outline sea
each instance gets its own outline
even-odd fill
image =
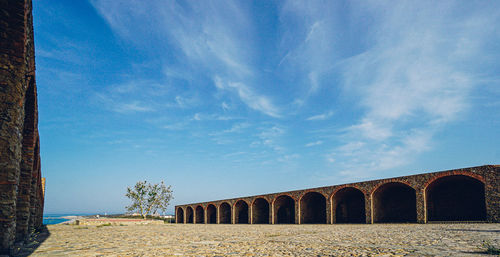
[[[48,225],[57,224],[62,223],[66,221],[68,221],[70,220],[63,217],[72,216],[86,216],[91,215],[93,214],[89,214],[85,213],[86,214],[44,214],[43,219],[43,224]]]

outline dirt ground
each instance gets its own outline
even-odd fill
[[[32,256],[483,256],[486,249],[484,242],[496,247],[500,247],[500,224],[384,224],[350,225],[254,225],[178,224],[118,224],[114,225],[47,225],[50,235],[32,252]]]

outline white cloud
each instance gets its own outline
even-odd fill
[[[239,151],[241,152],[235,152],[227,154],[224,155],[225,158],[233,157],[237,156],[246,155],[249,153],[245,152]]]
[[[193,120],[199,121],[202,120],[201,115],[200,113],[195,113],[192,119]]]
[[[222,89],[234,93],[249,107],[272,117],[280,117],[278,109],[268,97],[257,93],[259,85],[254,82],[259,77],[255,70],[260,68],[253,65],[257,49],[253,38],[259,35],[244,5],[233,2],[226,3],[189,1],[179,4],[175,2],[166,3],[162,1],[148,1],[148,5],[138,1],[130,1],[126,4],[118,4],[114,1],[100,0],[95,0],[91,2],[112,28],[122,37],[144,47],[149,48],[149,42],[143,39],[158,40],[170,53],[173,49],[179,49],[182,54],[177,56],[178,68],[170,65],[163,70],[168,78],[175,78],[191,81],[197,77],[217,75],[225,78]],[[223,111],[229,111],[228,105],[224,104]]]
[[[187,98],[179,95],[175,97],[175,102],[178,107],[183,108],[189,108],[194,106],[198,104],[196,99],[194,98]]]
[[[251,125],[249,123],[245,123],[245,122],[243,123],[239,123],[235,124],[229,129],[223,131],[223,133],[231,133],[240,132],[246,128],[247,128]]]
[[[489,56],[478,48],[491,36],[486,32],[480,32],[485,25],[491,23],[499,18],[486,19],[477,13],[469,12],[458,21],[452,10],[461,7],[449,2],[437,4],[428,9],[425,2],[399,2],[388,7],[383,3],[362,4],[367,8],[358,10],[352,15],[373,17],[369,41],[374,43],[363,52],[340,63],[344,82],[344,90],[358,100],[364,112],[357,123],[345,129],[345,144],[334,151],[338,160],[342,157],[343,175],[369,177],[374,172],[387,170],[409,164],[421,153],[432,149],[434,134],[450,123],[456,121],[467,112],[471,102],[470,95],[476,84],[472,71],[465,63],[476,63],[482,59],[486,60]]]
[[[129,112],[149,112],[155,110],[151,108],[151,107],[140,104],[142,103],[137,102],[134,102],[130,103],[120,103],[118,104],[114,107],[113,108],[115,111],[124,113]]]
[[[286,132],[285,128],[279,126],[273,125],[275,126],[269,127],[259,128],[260,132],[257,136],[260,140],[255,141],[250,144],[251,147],[257,147],[261,146],[268,147],[279,153],[283,152],[285,149],[282,144],[283,136]]]
[[[327,154],[326,157],[327,162],[330,163],[334,163],[336,161],[335,158],[335,154],[333,153],[329,154]]]
[[[176,53],[163,71],[171,81],[181,80],[183,85],[195,85],[187,90],[202,91],[206,109],[200,108],[186,114],[186,119],[201,120],[222,120],[235,119],[233,112],[240,114],[243,106],[271,117],[285,120],[300,112],[289,109],[298,108],[312,110],[305,119],[309,121],[310,131],[317,131],[315,138],[339,144],[332,152],[323,155],[328,163],[335,162],[335,169],[340,170],[346,175],[358,172],[367,176],[371,173],[403,166],[412,162],[420,153],[431,150],[435,133],[466,116],[471,104],[470,96],[480,80],[491,79],[482,77],[484,69],[494,70],[498,53],[492,42],[498,42],[500,37],[494,25],[500,22],[499,8],[485,8],[485,5],[444,1],[437,3],[425,1],[387,3],[376,1],[353,1],[346,5],[340,2],[288,1],[278,3],[277,38],[267,38],[273,46],[263,45],[258,23],[253,21],[246,6],[233,1],[227,3],[186,1],[182,3],[153,0],[148,2],[132,1],[125,4],[109,0],[92,0],[94,6],[118,35],[144,48],[153,42],[157,42],[155,51]],[[283,151],[284,131],[280,125],[261,129],[251,146]],[[156,110],[162,107],[153,101],[149,98],[117,97],[111,99],[134,111]],[[169,102],[183,108],[191,108],[190,95],[174,90]],[[113,94],[132,94],[139,89],[122,87]],[[340,105],[335,115],[339,116],[338,123],[331,118],[334,114],[330,105]],[[233,133],[241,129],[235,124],[224,132]],[[206,78],[212,78],[215,88],[207,87]],[[306,143],[307,148],[324,143],[320,141]],[[207,114],[202,112],[215,110],[223,113]],[[337,16],[336,11],[346,11]],[[164,60],[167,56],[157,58]]]
[[[359,134],[364,137],[368,139],[374,140],[381,141],[385,140],[389,138],[394,134],[390,125],[391,124],[387,124],[382,120],[378,120],[374,119],[370,120],[370,118],[365,118],[358,124],[350,127],[347,130],[355,134]]]
[[[121,99],[116,97],[111,94],[97,93],[94,98],[98,104],[103,106],[109,110],[120,113],[125,114],[129,113],[146,112],[152,112],[157,110],[152,106],[146,104],[139,100]]]
[[[324,120],[328,119],[333,116],[334,112],[330,111],[330,112],[325,113],[312,116],[307,118],[306,120],[314,121],[319,120]]]
[[[323,141],[319,140],[317,141],[308,143],[304,146],[309,147],[320,145],[323,144]]]
[[[297,159],[301,157],[300,156],[299,154],[292,154],[288,155],[284,155],[278,158],[278,162],[282,162],[287,163]]]
[[[186,122],[176,122],[178,123],[167,124],[169,125],[164,125],[163,128],[169,130],[181,130],[186,129],[184,128],[188,125],[187,124]]]
[[[269,98],[258,94],[254,92],[251,88],[244,84],[240,82],[234,82],[224,81],[219,77],[215,77],[214,82],[216,87],[220,90],[235,92],[244,103],[250,108],[261,112],[272,117],[280,117],[279,111],[274,105]]]
[[[294,101],[300,107],[305,104],[310,97],[318,93],[323,86],[322,81],[324,76],[330,73],[342,50],[339,46],[339,42],[342,42],[342,37],[338,35],[340,28],[336,19],[336,15],[332,15],[332,10],[336,9],[335,2],[293,1],[284,1],[280,9],[280,27],[283,32],[283,36],[281,44],[284,55],[280,60],[278,66],[291,71],[294,75],[294,79],[293,83],[301,86],[299,98]]]

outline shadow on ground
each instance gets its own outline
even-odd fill
[[[30,237],[24,244],[15,246],[13,251],[12,256],[16,256],[22,257],[31,255],[50,235],[50,232],[45,224],[40,229],[34,232]]]
[[[448,231],[462,231],[479,232],[487,232],[500,233],[500,230],[492,229],[494,230],[489,230],[473,229],[445,229]]]

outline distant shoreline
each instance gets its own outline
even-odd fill
[[[74,224],[78,220],[95,220],[118,219],[125,219],[129,220],[137,219],[142,220],[142,217],[137,215],[117,214],[104,215],[100,214],[96,214],[74,215],[66,215],[64,214],[60,215],[54,214],[50,214],[44,217],[44,224],[49,225],[70,224]],[[148,216],[146,220],[162,220],[165,222],[172,223],[174,218],[166,218],[159,216]],[[56,223],[46,222],[48,220],[62,220]]]

